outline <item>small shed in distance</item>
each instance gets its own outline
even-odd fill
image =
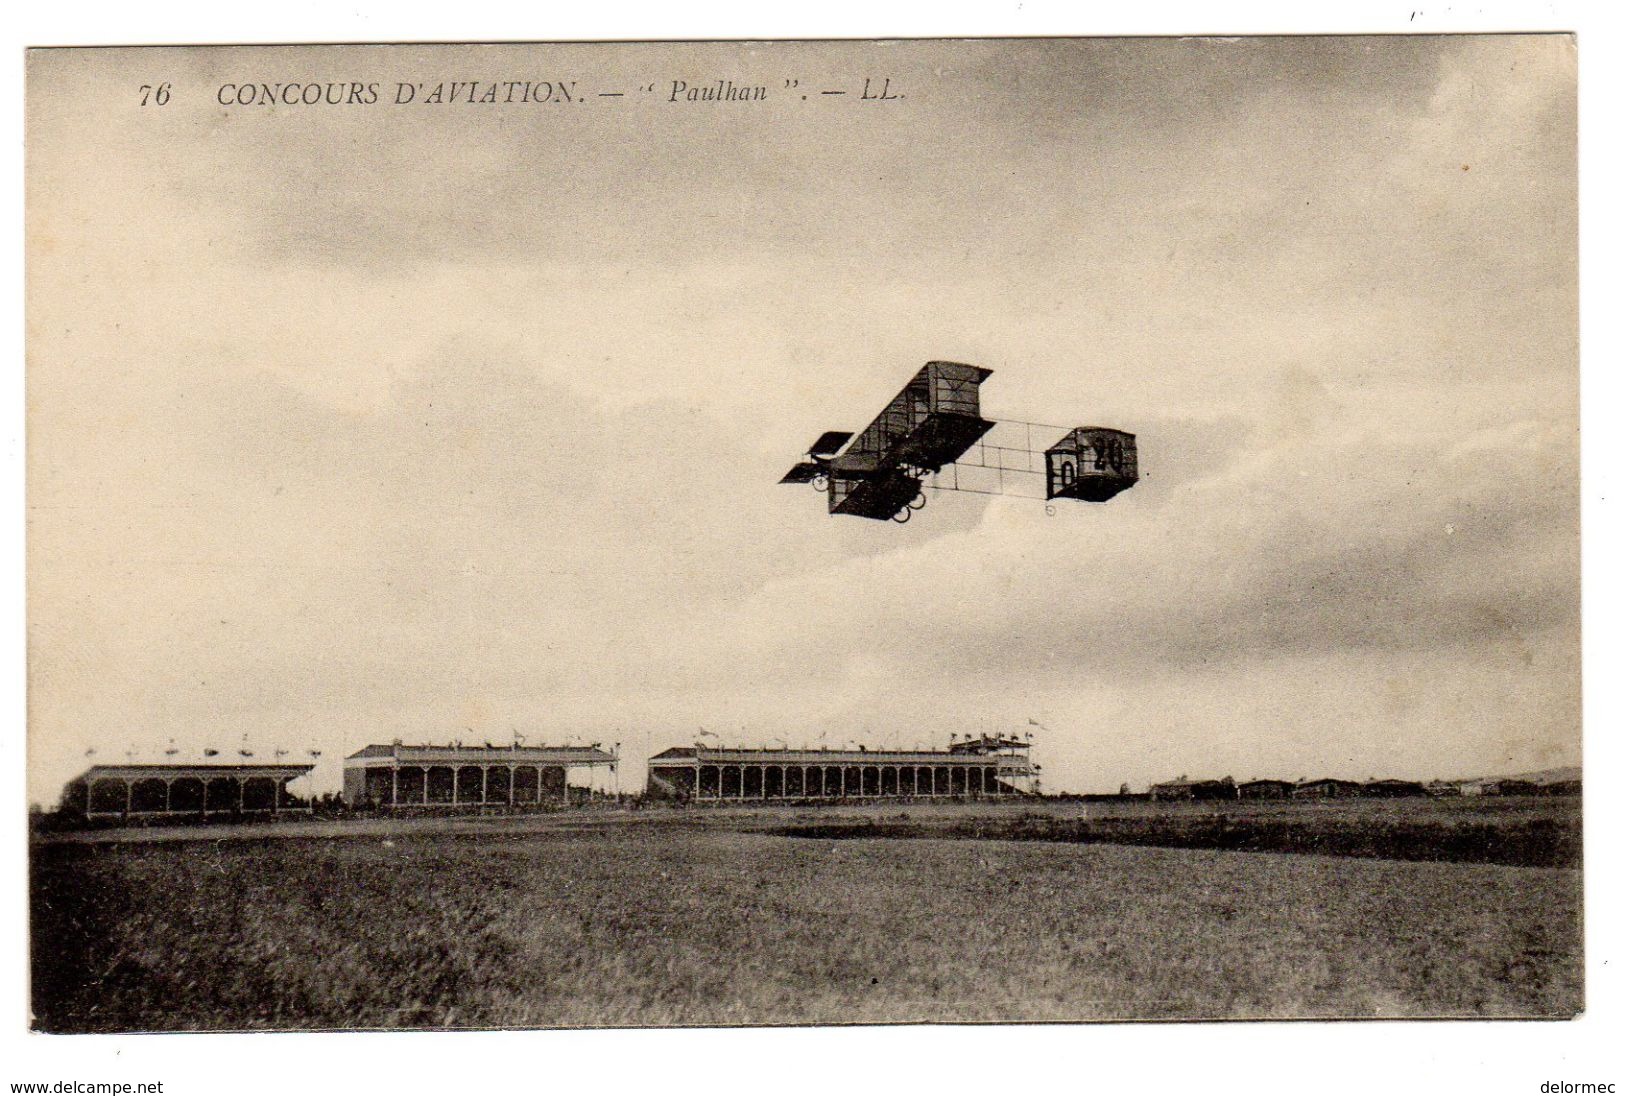
[[[1364,786],[1364,794],[1369,797],[1380,798],[1395,798],[1426,797],[1429,791],[1421,782],[1396,779],[1378,779],[1369,781]]]
[[[1292,797],[1294,786],[1291,781],[1264,778],[1251,780],[1238,785],[1239,798],[1257,800],[1284,800]]]
[[[1521,796],[1538,794],[1541,788],[1535,782],[1513,778],[1492,778],[1486,779],[1465,781],[1461,783],[1461,793],[1465,796]]]
[[[1292,793],[1293,798],[1336,798],[1361,796],[1364,790],[1363,785],[1357,782],[1333,778],[1321,778],[1314,780],[1300,782],[1294,786]]]
[[[1152,801],[1233,800],[1238,798],[1236,782],[1230,776],[1215,780],[1190,780],[1184,777],[1174,780],[1152,785],[1149,793]]]

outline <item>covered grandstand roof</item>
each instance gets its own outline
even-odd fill
[[[650,763],[727,763],[848,764],[951,764],[962,765],[989,764],[993,760],[980,754],[910,750],[743,748],[685,746],[669,748],[650,759]]]
[[[542,763],[601,764],[617,761],[617,755],[595,744],[586,746],[463,745],[456,742],[444,745],[424,744],[369,745],[347,757],[346,761],[388,760],[419,762],[455,761],[469,763],[493,763],[507,761]]]

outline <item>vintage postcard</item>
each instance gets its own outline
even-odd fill
[[[49,1033],[1577,1016],[1583,1009],[1575,38],[1561,34],[1415,36],[41,48],[26,58],[29,944],[33,1027]]]

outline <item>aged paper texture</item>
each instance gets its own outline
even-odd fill
[[[28,772],[33,1023],[48,1032],[1576,1016],[1582,988],[1575,39],[1542,35],[34,49],[27,58]]]

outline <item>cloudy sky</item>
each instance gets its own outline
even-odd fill
[[[1451,776],[1579,763],[1575,46],[1565,36],[1472,38],[1025,41],[969,43],[163,50],[34,53],[29,64],[30,797],[47,803],[87,760],[160,759],[164,749],[322,750],[321,786],[336,787],[341,754],[380,740],[621,741],[636,785],[643,756],[709,729],[734,742],[913,745],[975,730],[1033,730],[1049,789],[1100,790],[1179,775]],[[860,428],[927,359],[988,366],[982,406],[989,417],[1113,425],[1138,433],[1143,482],[1105,506],[941,494],[908,526],[829,517],[816,493],[774,481],[821,430]],[[393,104],[397,83],[572,81],[570,103]],[[377,83],[373,105],[220,105],[223,84]],[[760,103],[669,103],[672,81],[766,86]],[[140,107],[138,87],[166,82],[170,102]],[[859,101],[865,76],[903,98]]]

